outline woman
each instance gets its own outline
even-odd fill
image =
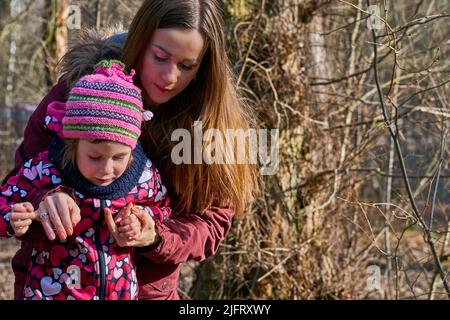
[[[189,164],[175,165],[171,160],[171,151],[174,145],[170,136],[175,129],[183,128],[192,133],[194,121],[201,121],[203,131],[212,128],[224,131],[228,129],[247,129],[250,125],[250,117],[234,88],[229,70],[225,48],[220,3],[214,0],[146,0],[143,4],[130,25],[123,50],[114,45],[115,50],[104,51],[110,44],[103,41],[81,45],[68,52],[61,62],[62,77],[59,82],[43,100],[31,117],[26,129],[23,142],[17,151],[15,167],[20,168],[23,162],[47,148],[50,137],[44,130],[44,118],[48,104],[54,101],[65,101],[69,84],[80,76],[91,72],[94,65],[103,56],[113,57],[118,54],[128,70],[136,69],[146,108],[154,113],[154,119],[142,128],[141,142],[147,154],[154,159],[168,188],[175,209],[172,220],[162,223],[151,220],[144,224],[146,228],[139,239],[128,242],[127,245],[138,247],[135,252],[140,290],[140,299],[178,299],[177,288],[181,264],[192,259],[201,261],[214,254],[231,228],[233,215],[243,215],[246,204],[253,200],[252,193],[257,190],[256,167],[246,164]],[[46,206],[53,227],[63,240],[80,218],[76,205],[67,194],[47,190],[35,194],[33,199],[28,199],[36,209],[40,204]],[[15,298],[20,299],[24,281],[24,274],[30,258],[30,241],[43,235],[41,226],[33,225],[22,242],[22,247],[13,259],[12,265],[16,276],[15,287]]]

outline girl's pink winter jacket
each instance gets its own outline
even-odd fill
[[[166,189],[161,182],[159,172],[147,157],[139,144],[133,152],[133,160],[129,168],[122,176],[106,187],[100,187],[90,183],[74,168],[67,170],[61,170],[61,152],[64,142],[55,136],[48,151],[39,154],[39,156],[26,162],[18,174],[9,178],[1,188],[0,207],[0,236],[7,236],[13,233],[9,220],[11,204],[26,201],[28,197],[39,191],[70,186],[66,190],[71,193],[80,208],[81,220],[74,229],[73,235],[62,241],[58,240],[50,241],[44,237],[34,241],[31,260],[28,264],[27,276],[23,294],[23,299],[74,299],[78,300],[101,299],[113,300],[138,298],[138,283],[133,256],[133,249],[129,247],[118,247],[111,236],[103,218],[103,209],[108,207],[115,216],[129,202],[150,208],[154,219],[166,222],[171,214]],[[47,117],[46,121],[49,128],[57,128],[60,124],[56,118]]]

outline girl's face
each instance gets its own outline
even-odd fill
[[[166,29],[157,29],[154,34],[153,38],[141,58],[139,65],[139,72],[141,83],[144,89],[144,98],[148,104],[155,106],[166,102],[184,90],[194,78],[200,66],[204,52],[204,40],[201,34],[196,30],[184,30],[172,28]]]
[[[94,143],[84,139],[80,139],[77,147],[76,162],[79,170],[84,177],[93,184],[101,186],[106,186],[110,184],[124,173],[128,166],[131,155],[131,147],[120,143],[106,141],[104,142]]]

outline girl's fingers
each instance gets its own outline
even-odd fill
[[[118,228],[118,232],[124,234],[122,233],[133,232],[138,233],[142,230],[141,229],[140,225],[126,225],[124,226],[119,226]]]
[[[123,225],[140,225],[140,223],[137,217],[133,214],[129,215],[131,216],[126,217],[123,219],[122,220],[120,224]]]
[[[34,208],[26,203],[13,206],[13,210],[20,210],[20,212],[12,211],[10,219],[10,224],[14,231],[16,236],[21,236],[26,233],[33,220],[35,220],[37,215],[34,211]],[[32,210],[31,212],[28,210]]]
[[[128,203],[123,209],[122,207],[121,214],[122,212],[121,216],[123,220],[124,219],[130,216],[132,212],[133,205],[132,203]]]
[[[123,216],[123,209],[119,211],[116,216],[114,220],[115,223],[117,224],[121,223],[121,222],[123,219],[122,214]]]
[[[19,237],[23,235],[27,232],[29,227],[27,225],[26,227],[22,227],[17,229],[14,229],[15,236]]]
[[[122,225],[118,227],[118,232],[122,234],[128,232],[132,230],[132,227],[129,225],[123,225],[122,227]]]
[[[120,227],[119,228],[120,236],[129,240],[137,240],[138,236],[141,232],[141,227],[139,223],[138,224],[134,224],[126,226]]]
[[[33,212],[34,210],[33,206],[29,202],[25,202],[23,203],[17,203],[13,205],[12,210],[14,212]]]
[[[28,226],[32,223],[32,221],[31,219],[27,219],[25,220],[11,221],[10,223],[13,228],[20,228]]]
[[[109,232],[114,236],[112,237],[116,238],[117,232],[117,226],[112,217],[111,211],[109,208],[105,208],[104,211],[105,222],[106,222]],[[116,240],[117,242],[117,239]]]
[[[19,212],[13,211],[11,214],[10,218],[11,222],[13,220],[22,220],[31,219],[35,220],[38,218],[37,215],[34,211],[30,212]]]
[[[23,205],[26,211],[30,212],[34,212],[35,211],[33,206],[32,204],[28,202],[24,202]]]
[[[129,224],[120,225],[118,229],[121,233],[127,232],[132,230],[139,231],[141,230],[141,225],[140,223],[136,221]]]
[[[123,223],[123,220],[131,216],[132,211],[134,207],[135,206],[131,203],[129,203],[124,207],[123,207],[117,215],[115,222],[117,224]]]
[[[126,207],[125,206],[126,211],[126,215],[124,216],[128,217],[130,216],[132,212],[132,208],[134,207],[133,203],[128,203]]]

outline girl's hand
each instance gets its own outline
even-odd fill
[[[34,211],[33,206],[28,201],[23,203],[18,203],[13,205],[11,214],[10,219],[10,224],[14,231],[15,232],[15,236],[19,237],[25,234],[29,228],[33,220],[37,220],[37,215]]]
[[[140,235],[142,230],[142,226],[140,221],[134,213],[134,211],[139,209],[134,207],[132,203],[130,203],[120,211],[115,221],[116,225],[119,225],[118,230],[120,237],[125,238],[129,240],[137,240],[139,235]]]
[[[160,239],[159,235],[156,233],[154,220],[151,218],[149,214],[144,211],[140,210],[135,210],[133,213],[140,222],[141,226],[141,231],[135,240],[129,240],[125,237],[121,237],[118,226],[114,221],[112,217],[111,211],[108,207],[104,209],[105,216],[105,220],[109,230],[116,242],[120,247],[141,247],[150,246],[156,244]],[[118,222],[121,221],[119,216]],[[129,210],[131,211],[131,207]]]
[[[73,235],[73,229],[81,219],[80,210],[74,199],[64,192],[56,192],[47,196],[40,204],[37,212],[46,234],[49,240],[54,240],[56,237],[54,230],[61,240],[65,240],[67,236]]]

